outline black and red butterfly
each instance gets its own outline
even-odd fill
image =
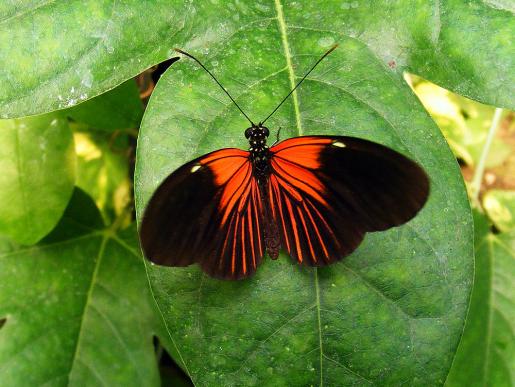
[[[423,169],[413,161],[397,152],[382,145],[358,138],[339,136],[304,136],[287,139],[269,147],[266,142],[270,132],[264,123],[299,85],[324,57],[334,50],[335,46],[324,54],[264,121],[256,125],[252,122],[204,65],[191,55],[177,50],[198,62],[213,78],[252,124],[244,133],[250,144],[249,151],[233,148],[221,149],[202,156],[184,165],[168,176],[154,193],[144,213],[140,229],[140,237],[144,253],[153,263],[170,266],[186,266],[197,262],[210,276],[226,279],[241,279],[254,274],[266,251],[272,259],[277,259],[281,247],[300,264],[322,266],[334,263],[354,251],[363,239],[366,232],[379,231],[403,224],[415,216],[427,200],[429,189],[429,180]]]

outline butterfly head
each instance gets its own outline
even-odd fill
[[[245,136],[249,141],[251,148],[264,148],[266,145],[266,140],[270,133],[268,128],[259,123],[258,125],[254,125],[250,127],[245,130]]]

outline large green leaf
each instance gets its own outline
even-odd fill
[[[471,386],[515,386],[515,293],[513,285],[515,281],[515,231],[497,235],[488,232],[488,227],[484,218],[477,215],[476,230],[477,234],[476,241],[475,276],[471,302],[466,325],[460,346],[446,384],[450,387]]]
[[[156,316],[138,246],[134,227],[120,233],[104,229],[100,215],[91,199],[80,191],[76,191],[58,227],[38,245],[28,248],[2,243],[0,253],[0,320],[5,317],[6,323],[0,330],[0,386],[66,385],[149,386],[160,385],[151,335],[161,332],[160,320]],[[167,344],[166,336],[160,335]]]
[[[407,225],[381,233],[369,234],[360,248],[343,262],[317,270],[297,266],[284,254],[276,261],[266,260],[254,278],[238,282],[213,280],[203,275],[196,265],[188,268],[165,268],[149,265],[149,274],[158,304],[180,352],[176,357],[198,385],[346,385],[357,384],[398,385],[402,384],[431,385],[444,383],[462,331],[473,273],[472,227],[468,202],[457,164],[439,131],[402,79],[394,75],[364,43],[326,31],[316,31],[299,27],[286,31],[283,16],[278,8],[280,24],[274,19],[255,23],[221,45],[213,46],[209,57],[202,57],[251,117],[257,121],[267,115],[304,71],[335,41],[340,41],[342,48],[333,52],[315,71],[292,98],[267,122],[273,139],[279,126],[282,138],[302,134],[329,134],[358,136],[380,142],[411,156],[425,167],[431,178],[431,198],[421,213]],[[248,124],[208,75],[187,58],[176,63],[160,80],[145,113],[138,142],[136,176],[136,204],[139,217],[154,188],[174,169],[195,156],[223,147],[249,147],[242,133]]]
[[[68,107],[110,89],[149,67],[172,56],[172,47],[179,46],[206,52],[233,37],[266,23],[276,30],[279,22],[288,31],[304,30],[308,34],[331,35],[334,40],[343,42],[346,37],[368,46],[376,59],[392,68],[391,73],[395,77],[407,69],[456,92],[498,106],[515,107],[512,90],[515,79],[513,47],[510,43],[515,33],[513,18],[513,5],[506,1],[463,2],[458,0],[435,2],[406,0],[393,2],[386,0],[370,2],[330,0],[323,3],[308,1],[238,1],[233,3],[219,1],[185,2],[176,0],[148,2],[133,0],[128,1],[96,0],[67,2],[11,0],[0,4],[0,80],[3,92],[0,98],[0,112],[4,118],[31,114]],[[274,46],[274,40],[262,40],[261,46]],[[245,50],[241,50],[239,57],[252,61]],[[281,40],[277,34],[266,38]],[[315,51],[318,45],[315,41],[310,51]],[[276,10],[285,8],[280,16]]]
[[[33,244],[49,233],[59,220],[73,191],[75,175],[75,158],[73,138],[66,119],[54,113],[40,116],[9,120],[0,120],[0,131],[1,135],[0,150],[0,232],[23,244]]]

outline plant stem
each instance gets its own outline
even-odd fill
[[[490,149],[492,141],[498,128],[502,112],[502,108],[496,108],[494,114],[491,125],[489,129],[485,143],[480,157],[479,162],[475,171],[471,185],[471,198],[474,205],[478,206],[479,202],[478,200],[484,173],[486,162]]]

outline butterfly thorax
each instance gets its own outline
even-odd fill
[[[257,180],[260,192],[260,196],[263,204],[262,222],[265,246],[270,257],[275,260],[278,256],[281,245],[278,223],[274,220],[267,193],[267,186],[269,177],[271,173],[270,161],[272,157],[267,142],[267,138],[269,135],[269,129],[260,124],[254,125],[245,131],[245,135],[250,144],[249,151],[254,175]]]
[[[269,171],[270,151],[267,145],[267,138],[269,134],[269,129],[259,124],[246,129],[245,135],[248,140],[250,145],[249,150],[254,174],[259,182],[262,183],[266,182],[270,172]]]

